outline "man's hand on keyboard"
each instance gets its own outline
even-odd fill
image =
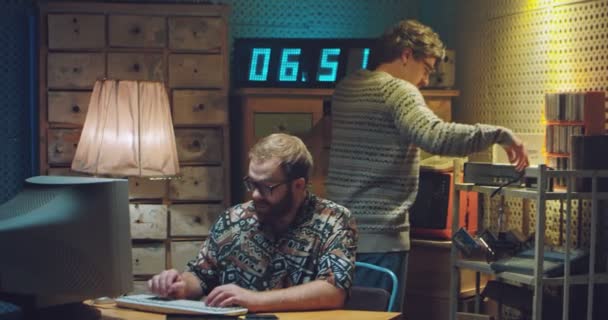
[[[221,307],[227,307],[236,305],[248,308],[251,311],[256,311],[256,307],[261,305],[260,301],[259,293],[251,290],[245,289],[233,284],[227,284],[216,287],[212,290],[206,298],[205,302],[208,306]]]
[[[187,294],[186,290],[187,284],[178,271],[174,269],[165,270],[148,281],[148,286],[151,292],[159,296],[164,297],[169,297],[177,299],[182,299],[186,298]]]

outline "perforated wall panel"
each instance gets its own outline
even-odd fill
[[[282,1],[270,0],[258,0],[254,1],[242,0],[226,0],[219,2],[228,3],[232,6],[231,28],[233,37],[270,37],[293,38],[357,38],[376,37],[387,27],[405,17],[416,17],[417,13],[416,1],[408,0],[377,0],[373,1],[359,0],[309,0],[305,1],[297,0],[286,0]]]
[[[540,0],[535,1],[517,0],[497,0],[493,1],[475,0],[462,2],[457,15],[459,29],[457,39],[457,84],[463,95],[456,101],[454,116],[456,120],[470,123],[483,122],[506,126],[518,133],[544,134],[544,96],[546,92],[608,91],[608,1]],[[532,201],[523,202],[518,199],[506,199],[504,207],[509,214],[508,226],[515,230],[533,232],[535,224],[536,204]],[[566,203],[562,201],[549,201],[546,212],[547,222],[546,241],[552,245],[563,245],[565,240],[565,217]],[[572,239],[575,246],[587,245],[589,241],[590,205],[585,201],[572,201]],[[497,199],[486,198],[484,222],[492,231],[497,229]],[[475,160],[492,161],[491,152],[482,152],[469,158]]]
[[[21,189],[24,179],[31,175],[30,168],[31,161],[30,144],[30,123],[29,119],[31,115],[28,109],[28,62],[26,58],[28,54],[28,11],[31,6],[23,1],[1,1],[0,6],[0,42],[3,46],[0,55],[0,122],[0,204],[11,198]]]
[[[366,38],[378,36],[387,27],[403,18],[418,17],[418,0],[413,0],[239,0],[101,0],[103,2],[132,3],[180,3],[195,4],[200,3],[227,4],[231,6],[232,15],[229,22],[231,37],[291,38]],[[79,0],[79,2],[94,2],[99,0]],[[50,1],[65,1],[63,0],[46,0]]]

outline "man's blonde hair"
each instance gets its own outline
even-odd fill
[[[309,180],[313,166],[313,160],[311,155],[306,146],[300,138],[290,135],[282,133],[275,133],[263,138],[253,146],[249,153],[249,159],[255,161],[262,161],[277,157],[281,162],[281,166],[287,178],[291,180],[303,177],[307,181]]]
[[[390,28],[379,38],[370,53],[370,69],[376,69],[380,64],[390,62],[400,57],[403,51],[408,48],[412,50],[415,59],[423,59],[427,57],[435,57],[439,62],[445,57],[445,48],[437,33],[436,33],[429,27],[415,20],[403,20]]]

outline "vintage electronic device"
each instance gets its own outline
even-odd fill
[[[455,51],[448,49],[446,52],[445,56],[437,66],[436,71],[432,73],[429,77],[429,88],[452,88],[455,84]]]
[[[202,301],[182,299],[171,299],[158,297],[153,295],[142,294],[134,295],[120,297],[115,300],[118,306],[133,309],[160,313],[171,314],[200,315],[207,315],[230,316],[243,315],[247,313],[249,309],[242,307],[214,307],[208,306]]]
[[[567,261],[571,262],[572,274],[579,274],[586,271],[588,267],[588,259],[584,259],[589,256],[585,251],[578,249],[572,249],[568,257],[570,259],[566,260],[566,256],[565,252],[551,250],[546,248],[544,252],[543,269],[543,274],[550,277],[563,276],[564,264]],[[534,256],[534,248],[524,250],[512,256],[506,257],[490,264],[490,267],[496,272],[512,272],[533,275],[536,264]]]
[[[464,162],[463,179],[463,183],[472,183],[477,185],[496,186],[505,186],[503,185],[526,187],[533,187],[537,185],[538,167],[527,167],[524,172],[519,172],[516,170],[514,165],[504,164],[497,164],[477,162]]]
[[[453,174],[449,172],[427,171],[423,170],[420,174],[419,185],[419,190],[415,201],[409,212],[410,216],[411,230],[412,236],[421,238],[444,239],[451,239],[451,230],[452,220]],[[477,214],[478,198],[478,194],[474,192],[460,192],[459,226],[474,234],[478,228]]]
[[[25,312],[25,318],[56,319],[81,319],[84,300],[105,296],[118,296],[132,290],[132,264],[129,214],[128,181],[123,179],[113,179],[78,177],[40,176],[27,179],[24,189],[13,198],[0,206],[0,251],[2,255],[0,262],[0,299],[10,301],[22,307]],[[46,317],[45,314],[62,314],[62,317]]]
[[[347,74],[356,70],[367,68],[371,49],[374,43],[375,39],[303,39],[291,38],[287,39],[275,38],[239,38],[235,40],[233,58],[236,73],[234,79],[236,87],[264,87],[287,88],[333,88],[337,82]]]

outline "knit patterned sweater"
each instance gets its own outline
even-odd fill
[[[434,154],[454,156],[463,156],[485,149],[495,143],[510,145],[513,141],[512,131],[502,127],[480,124],[470,125],[444,122],[428,108],[418,88],[406,81],[395,78],[385,72],[360,70],[341,81],[336,88],[332,100],[332,138],[328,176],[326,182],[327,198],[347,207],[355,217],[359,232],[359,252],[365,253],[409,250],[409,209],[416,198],[419,178],[419,148]]]

